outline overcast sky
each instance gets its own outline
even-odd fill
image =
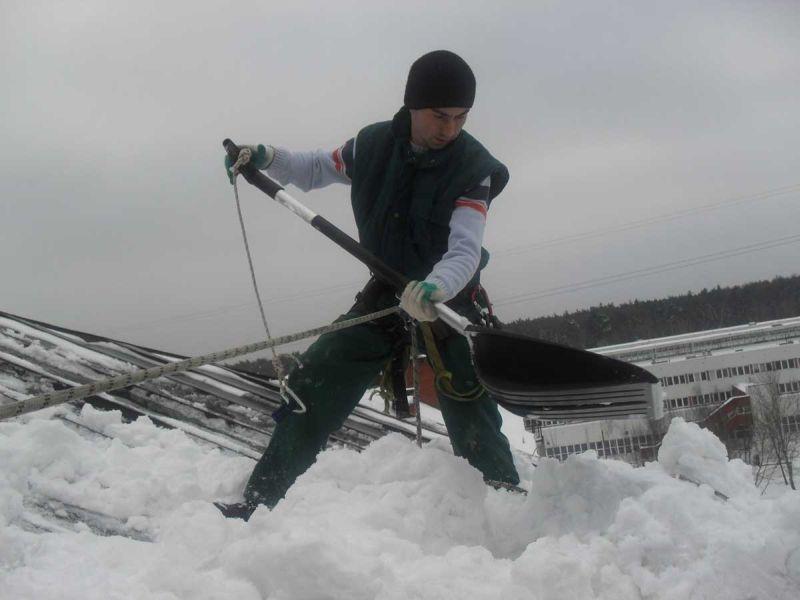
[[[198,354],[263,338],[230,186],[222,168],[221,139],[279,145],[298,150],[337,147],[370,122],[389,119],[400,106],[410,62],[427,51],[444,48],[458,52],[472,66],[478,81],[476,104],[465,127],[511,169],[511,183],[490,208],[485,244],[494,256],[483,278],[503,320],[544,315],[604,303],[652,298],[800,272],[800,1],[696,2],[376,1],[292,2],[0,1],[0,310],[186,354]],[[325,324],[347,309],[366,278],[366,269],[284,209],[244,183],[242,200],[266,313],[275,335]],[[296,197],[349,233],[355,233],[346,186],[332,187],[306,194],[290,187]],[[691,267],[657,272],[658,266],[693,263]]]

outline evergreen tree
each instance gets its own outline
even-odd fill
[[[505,325],[507,329],[535,337],[581,348],[590,348],[704,330],[791,317],[800,315],[800,276],[789,276],[723,288],[718,285],[710,290],[706,288],[697,293],[692,292],[659,300],[636,300],[620,305],[609,304],[556,315],[517,320]]]

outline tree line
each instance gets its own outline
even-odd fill
[[[563,314],[516,320],[503,325],[506,329],[539,338],[580,348],[591,348],[704,330],[791,317],[800,315],[800,274],[728,287],[718,287],[657,300],[638,300],[618,305],[606,304]]]

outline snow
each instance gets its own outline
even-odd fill
[[[749,485],[752,481],[751,468],[739,459],[729,461],[724,444],[717,438],[693,423],[688,423],[678,417],[673,422],[664,439],[662,446],[659,450],[658,460],[665,470],[674,476],[682,476],[693,481],[703,481],[719,492],[729,496],[740,494],[758,494],[756,488]]]
[[[6,374],[0,373],[0,401],[5,397],[17,401],[23,400],[27,397],[26,390],[26,386],[16,377],[12,377]]]
[[[561,462],[540,458],[537,468],[520,460],[523,479],[531,490],[527,497],[485,487],[478,472],[450,452],[446,440],[436,440],[421,449],[400,435],[385,436],[360,453],[344,449],[327,450],[272,512],[261,507],[248,523],[224,519],[209,502],[215,499],[237,500],[253,462],[195,440],[180,431],[157,428],[146,418],[124,425],[118,412],[100,412],[86,405],[78,420],[109,437],[90,434],[53,417],[65,406],[0,423],[0,597],[4,599],[219,599],[369,599],[444,598],[622,599],[751,598],[792,599],[800,597],[800,495],[790,491],[773,500],[759,496],[743,463],[727,460],[723,446],[709,432],[676,418],[667,435],[657,461],[638,468],[585,453]],[[152,538],[152,542],[96,534],[87,527],[33,532],[22,527],[32,497],[53,498],[116,516]],[[715,487],[730,497],[726,502],[714,494]],[[688,477],[701,485],[676,478]]]
[[[513,451],[518,452],[520,461],[528,461],[536,452],[536,445],[535,436],[524,428],[524,422],[522,418],[509,412],[502,407],[498,407],[503,421],[502,432],[508,439]],[[421,407],[421,416],[423,423],[440,431],[446,436],[446,427],[440,410],[422,402]],[[370,408],[379,411],[384,411],[384,400],[378,394],[373,394],[373,390],[368,390],[359,402],[359,406]],[[413,417],[405,421],[413,425]]]
[[[513,414],[501,407],[499,407],[500,412],[503,419],[502,432],[508,439],[512,448],[526,454],[533,455],[536,453],[536,441],[535,436],[524,428],[524,422],[522,418]]]
[[[47,364],[54,367],[68,369],[73,366],[78,368],[78,372],[91,379],[96,377],[96,372],[92,370],[92,366],[96,365],[113,372],[127,372],[137,369],[133,365],[98,353],[72,342],[66,338],[76,339],[75,336],[59,336],[43,331],[32,328],[15,320],[0,317],[0,346],[25,356],[42,359]]]

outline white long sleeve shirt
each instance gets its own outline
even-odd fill
[[[448,249],[425,279],[443,291],[445,301],[454,297],[465,287],[478,269],[489,201],[490,177],[458,198],[449,223]],[[355,151],[355,140],[353,139],[331,152],[320,150],[301,152],[293,152],[281,147],[274,147],[274,157],[267,169],[268,174],[283,185],[292,184],[305,192],[335,183],[350,184]]]

